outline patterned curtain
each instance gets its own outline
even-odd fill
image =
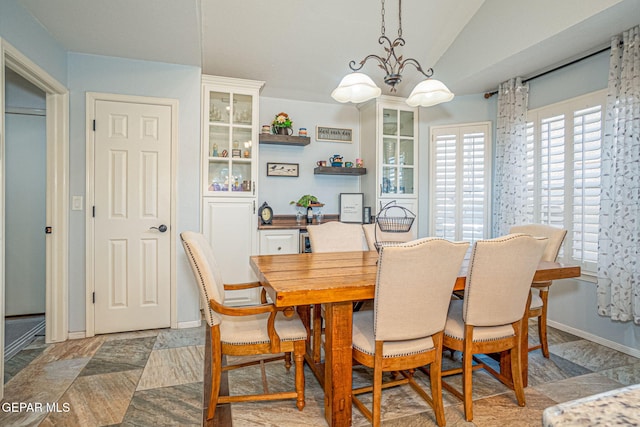
[[[605,131],[602,149],[602,166],[597,295],[599,313],[618,321],[633,321],[640,325],[640,100],[640,25],[612,38],[605,124]]]
[[[521,78],[515,78],[500,84],[498,92],[498,102],[495,168],[493,231],[494,236],[506,235],[512,225],[522,224],[528,221],[526,213],[527,209],[526,164],[527,157],[526,144],[526,115],[528,103],[528,84],[522,84]]]

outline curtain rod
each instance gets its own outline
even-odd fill
[[[606,51],[611,49],[611,45],[571,61],[567,63],[563,64],[551,69],[540,73],[528,78],[522,80],[522,83],[525,83],[543,76],[556,71],[574,64]],[[488,92],[484,94],[484,98],[487,99],[498,93],[498,90],[493,90],[495,91]],[[620,44],[622,45],[622,41]]]

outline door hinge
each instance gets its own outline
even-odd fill
[[[256,212],[256,202],[254,199],[253,204],[253,214],[257,213]]]
[[[93,292],[92,295],[92,301],[94,305],[95,303],[95,292]]]
[[[93,206],[92,209],[92,217],[96,218],[95,217],[95,206]]]
[[[50,226],[46,226],[45,229],[45,234],[52,234],[52,232],[53,228]]]
[[[94,131],[96,131],[96,120],[94,119],[92,124],[93,130]]]

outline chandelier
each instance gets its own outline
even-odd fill
[[[390,86],[390,92],[396,92],[396,87],[402,80],[402,73],[407,65],[411,65],[427,78],[415,87],[405,102],[412,107],[420,106],[427,107],[452,100],[454,96],[442,82],[431,78],[433,74],[433,68],[424,70],[417,60],[413,58],[404,58],[402,54],[398,54],[395,49],[405,45],[405,41],[402,36],[402,0],[399,0],[398,17],[399,21],[398,36],[393,41],[385,35],[385,0],[381,0],[381,35],[378,40],[379,44],[384,46],[385,56],[373,54],[368,55],[357,65],[353,59],[348,65],[353,72],[344,77],[337,88],[331,94],[332,98],[341,103],[349,102],[360,103],[381,95],[381,90],[368,75],[359,72],[370,59],[377,61],[379,67],[385,71],[384,82]]]

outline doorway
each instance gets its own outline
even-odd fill
[[[68,160],[69,156],[68,115],[69,94],[66,88],[36,64],[3,39],[0,38],[0,210],[1,214],[0,229],[0,271],[6,272],[5,257],[9,249],[5,240],[6,234],[5,214],[8,201],[5,197],[5,174],[7,166],[5,159],[5,70],[11,70],[45,93],[46,165],[46,181],[45,222],[52,232],[45,237],[45,339],[48,343],[64,341],[68,338]],[[5,275],[0,273],[0,319],[5,319]],[[4,377],[4,345],[0,345],[0,375]],[[4,343],[5,335],[4,322],[0,322],[0,343]],[[3,383],[0,383],[0,400],[4,391]]]
[[[45,238],[46,214],[46,97],[45,93],[13,71],[7,68],[5,72],[5,136],[4,140],[5,166],[5,247],[10,249],[5,252],[5,352],[4,359],[8,360],[29,344],[39,335],[44,335],[45,323],[46,281],[46,242]]]

